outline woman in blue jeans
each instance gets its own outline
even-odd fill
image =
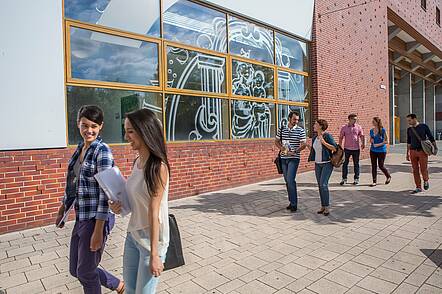
[[[309,146],[311,150],[309,160],[315,162],[315,173],[319,189],[321,204],[321,209],[317,212],[326,216],[330,213],[329,207],[330,205],[330,199],[328,186],[329,180],[333,170],[333,166],[331,163],[331,154],[336,151],[337,145],[332,136],[332,135],[327,132],[328,124],[326,120],[318,119],[313,126],[314,130],[317,134],[312,140],[312,146]]]
[[[168,198],[169,176],[169,166],[163,132],[162,124],[151,110],[142,109],[127,114],[124,125],[126,139],[130,144],[133,150],[138,152],[139,156],[134,164],[131,176],[127,179],[126,188],[131,209],[131,214],[128,226],[123,258],[123,276],[125,281],[126,293],[146,294],[155,293],[159,278],[164,268],[164,263],[169,243]],[[121,202],[110,203],[111,209],[118,214],[121,210]]]

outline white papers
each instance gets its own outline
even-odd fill
[[[111,201],[119,201],[122,206],[121,211],[121,215],[124,216],[130,213],[130,206],[128,200],[128,196],[126,190],[126,180],[121,173],[117,166],[103,171],[98,173],[94,176],[100,186]]]
[[[76,202],[76,200],[74,200],[71,205],[67,208],[65,206],[65,210],[62,219],[55,225],[59,228],[63,226],[68,218],[69,214],[74,207]]]

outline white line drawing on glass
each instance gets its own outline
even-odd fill
[[[232,101],[232,135],[234,139],[253,138],[269,138],[271,134],[271,122],[272,120],[270,106],[266,103],[250,101],[234,100],[236,101]]]
[[[278,89],[279,99],[287,100],[292,101],[302,102],[306,100],[307,93],[305,93],[304,88],[304,77],[300,75],[294,74],[288,72],[280,71],[278,73]]]
[[[304,128],[306,128],[305,124],[305,120],[307,109],[303,107],[299,106],[279,105],[278,108],[279,125],[285,128],[288,124],[288,116],[291,111],[297,111],[300,115],[300,119],[299,124]]]

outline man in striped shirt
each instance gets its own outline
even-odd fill
[[[275,141],[276,145],[280,150],[283,173],[288,193],[288,198],[290,203],[287,209],[293,212],[297,212],[297,192],[296,177],[297,171],[300,161],[300,152],[306,148],[306,134],[304,129],[298,125],[300,116],[297,112],[294,111],[289,113],[287,126],[282,126],[278,129]]]

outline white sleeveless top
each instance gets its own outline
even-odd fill
[[[126,188],[131,209],[131,214],[127,230],[140,245],[150,251],[150,232],[149,215],[148,217],[149,209],[150,196],[148,193],[144,177],[144,170],[138,168],[139,159],[138,158],[134,165],[131,176],[127,179]],[[167,183],[162,198],[159,211],[159,223],[160,223],[158,251],[160,256],[165,256],[169,243],[169,231],[168,208],[168,199],[169,179],[167,179]]]

